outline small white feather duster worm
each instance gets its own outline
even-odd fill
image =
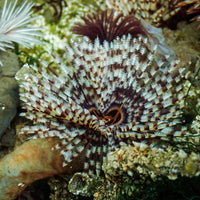
[[[33,36],[41,36],[42,34],[38,32],[39,28],[33,27],[28,26],[30,22],[36,19],[31,17],[32,12],[31,9],[33,5],[32,3],[27,3],[27,1],[23,1],[25,2],[20,6],[16,7],[17,1],[17,0],[13,2],[7,3],[7,0],[5,0],[4,3],[3,7],[1,11],[0,20],[0,50],[2,51],[6,51],[6,48],[13,48],[12,43],[13,42],[15,42],[22,45],[26,47],[31,47],[31,44],[37,43],[41,42],[36,38]],[[2,65],[1,60],[0,63]]]
[[[74,68],[70,68],[61,63],[58,70],[54,70],[49,67],[47,63],[43,63],[41,68],[25,65],[17,75],[20,85],[20,97],[23,103],[23,108],[28,111],[22,115],[33,121],[36,125],[23,127],[19,133],[29,135],[32,139],[51,137],[56,137],[60,138],[60,142],[55,146],[63,156],[64,160],[63,165],[68,165],[73,159],[81,154],[85,157],[84,169],[90,176],[95,172],[99,174],[103,160],[109,152],[114,150],[120,146],[120,142],[124,142],[128,143],[134,140],[140,141],[153,138],[163,139],[186,135],[187,133],[186,128],[182,124],[182,113],[181,109],[183,105],[178,102],[184,98],[181,92],[183,88],[180,82],[182,78],[183,69],[178,69],[176,61],[170,61],[166,55],[157,60],[156,56],[157,50],[156,45],[148,45],[148,38],[140,22],[133,17],[124,17],[121,14],[114,17],[114,12],[103,11],[103,12],[89,16],[84,18],[85,24],[78,24],[74,27],[74,31],[87,36],[77,42],[72,43],[72,48],[68,47],[68,53]]]

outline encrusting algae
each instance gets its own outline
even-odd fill
[[[25,126],[17,133],[21,136],[25,136],[28,140],[13,152],[0,161],[0,177],[1,199],[4,200],[16,197],[24,188],[35,180],[62,173],[72,174],[78,171],[83,176],[91,178],[99,176],[104,172],[107,177],[114,181],[124,173],[132,176],[136,173],[151,177],[154,181],[160,176],[165,176],[171,179],[175,179],[179,176],[199,176],[199,154],[194,152],[186,153],[180,144],[180,149],[173,149],[169,142],[194,136],[198,137],[199,133],[193,134],[188,130],[183,116],[184,100],[186,96],[183,83],[189,78],[187,69],[180,67],[172,52],[164,43],[160,44],[158,39],[152,36],[152,32],[139,20],[132,15],[125,16],[121,13],[110,10],[106,10],[84,16],[82,22],[78,22],[71,30],[75,33],[83,36],[67,45],[66,55],[70,66],[66,65],[61,59],[53,55],[51,64],[41,60],[39,65],[33,65],[25,64],[16,76],[20,87],[20,97],[24,111],[23,116],[32,121],[33,125]],[[163,146],[155,147],[156,143],[164,141]],[[38,149],[35,155],[33,149]],[[94,196],[99,196],[97,191]],[[13,169],[13,165],[19,166]],[[28,158],[25,152],[29,153]],[[33,162],[28,161],[33,158]]]
[[[115,180],[117,177],[121,176],[125,173],[127,173],[131,176],[134,176],[134,172],[139,173],[142,177],[142,175],[151,177],[154,181],[161,176],[165,176],[173,180],[178,178],[178,176],[187,176],[191,177],[200,175],[200,155],[193,152],[189,154],[182,150],[175,150],[171,146],[166,149],[155,147],[150,147],[148,144],[135,142],[130,146],[126,146],[122,147],[116,151],[108,154],[106,161],[104,162],[103,169],[104,173],[111,179]]]

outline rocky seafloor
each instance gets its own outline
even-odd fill
[[[101,200],[106,199],[110,200],[125,199],[200,199],[200,194],[199,190],[200,182],[200,138],[194,138],[188,141],[180,141],[164,149],[158,147],[150,148],[148,144],[135,143],[131,146],[125,145],[120,149],[109,155],[103,166],[104,175],[99,178],[95,179],[91,182],[79,172],[72,175],[59,175],[35,182],[26,188],[16,200],[21,200],[25,199],[29,200],[33,199],[46,200],[80,200],[88,199]],[[181,67],[187,67],[191,73],[190,77],[185,84],[185,93],[189,93],[186,99],[185,116],[191,126],[191,131],[200,133],[200,117],[199,113],[200,107],[200,29],[197,29],[198,22],[188,23],[190,22],[182,21],[177,24],[177,28],[173,30],[167,27],[163,28],[163,33],[166,42],[175,53],[176,57],[180,60]],[[1,88],[0,93],[0,158],[12,151],[21,141],[16,135],[18,129],[25,123],[24,118],[18,116],[20,112],[17,83],[14,79],[14,75],[19,69],[19,65],[23,62],[25,58],[24,54],[19,55],[20,62],[15,51],[10,50],[5,53],[0,54],[3,65],[0,76]],[[61,38],[66,42],[71,37],[71,33],[64,33],[70,28],[63,25],[64,17],[61,18],[58,26],[56,25],[54,15],[55,9],[48,10],[48,6],[52,6],[47,4],[40,12],[35,13],[45,17],[36,23],[46,24],[46,31],[51,33],[46,39],[54,42]],[[85,1],[79,8],[77,1],[72,1],[67,11],[70,16],[65,22],[71,23],[79,11],[86,12],[91,9]],[[23,51],[29,53],[35,60],[44,47],[37,47],[34,51],[25,49]],[[55,51],[60,52],[61,46],[57,46]],[[50,48],[51,44],[47,42],[47,48]],[[58,38],[55,37],[58,33]]]

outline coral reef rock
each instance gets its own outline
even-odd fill
[[[140,174],[150,176],[154,181],[160,176],[165,176],[171,179],[176,179],[179,175],[191,177],[200,175],[200,154],[192,152],[193,153],[188,154],[184,151],[180,149],[181,150],[174,151],[172,146],[165,150],[161,148],[153,148],[146,144],[142,143],[138,143],[134,142],[134,146],[125,146],[112,153],[109,153],[107,158],[103,165],[103,169],[106,176],[112,178],[121,176],[125,173],[131,176],[134,176],[134,174]]]
[[[10,51],[6,51],[8,52],[0,52],[0,55],[3,66],[0,66],[0,86],[1,84],[0,93],[0,137],[1,137],[7,128],[10,124],[10,123],[15,116],[17,111],[18,103],[19,105],[18,87],[17,83],[14,77],[16,72],[19,70],[19,65],[17,55]]]

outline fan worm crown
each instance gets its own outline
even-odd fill
[[[120,36],[112,35],[111,40],[106,37],[97,37],[99,29],[97,29],[96,39],[92,38],[90,34],[77,42],[72,43],[73,48],[67,47],[67,52],[72,61],[73,68],[65,66],[62,62],[58,64],[60,70],[52,69],[44,61],[41,68],[25,65],[16,77],[19,81],[20,85],[20,97],[23,103],[23,108],[28,111],[22,114],[36,124],[32,126],[27,126],[21,129],[21,134],[25,134],[35,139],[39,138],[54,137],[60,138],[60,142],[54,148],[59,149],[64,158],[63,165],[67,165],[80,155],[85,157],[84,167],[84,171],[91,175],[94,173],[99,174],[101,170],[101,165],[108,152],[112,151],[119,147],[121,142],[129,143],[133,140],[142,140],[152,138],[167,138],[173,136],[181,136],[187,134],[186,127],[182,126],[181,111],[183,103],[180,103],[184,96],[181,92],[183,88],[180,82],[183,76],[183,70],[177,67],[178,62],[166,56],[156,58],[157,46],[152,44],[151,48],[147,48],[148,39],[145,34],[139,34],[135,37],[130,33]],[[86,22],[82,30],[87,30],[90,26]],[[104,20],[105,27],[110,23],[109,18]],[[89,16],[90,20],[97,20]]]
[[[129,34],[134,38],[138,37],[138,35],[146,35],[145,30],[141,24],[139,20],[136,19],[133,15],[125,16],[121,13],[118,13],[113,10],[107,10],[97,13],[89,14],[89,15],[82,17],[84,23],[78,23],[71,29],[74,33],[89,37],[93,42],[96,38],[99,38],[101,44],[102,44],[104,40],[110,42],[117,37],[122,37],[123,35],[127,35]]]

